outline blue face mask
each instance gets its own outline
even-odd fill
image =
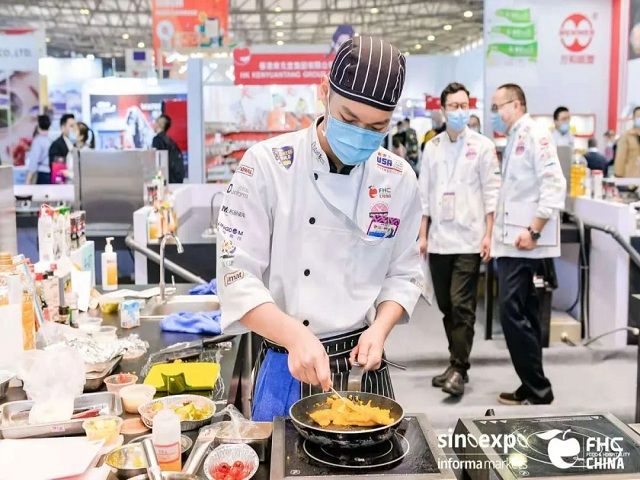
[[[469,110],[458,109],[454,111],[447,111],[447,125],[455,131],[460,132],[466,127],[470,119],[470,114]]]
[[[570,127],[569,123],[564,122],[559,125],[559,131],[563,134],[565,134],[569,132],[570,131]]]
[[[366,162],[379,148],[387,132],[378,132],[366,129],[340,121],[328,114],[327,129],[326,127],[325,136],[333,152],[343,164],[353,166]]]
[[[635,118],[634,122],[634,126],[637,128],[640,128],[640,117],[636,118]]]
[[[504,121],[501,116],[500,112],[493,112],[491,115],[491,122],[493,131],[500,134],[504,134],[507,132],[508,126]]]
[[[70,131],[68,135],[68,139],[74,144],[76,143],[77,139],[77,135],[74,131]]]

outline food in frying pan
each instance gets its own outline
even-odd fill
[[[395,421],[390,415],[390,410],[372,406],[370,401],[365,404],[361,401],[356,399],[355,401],[348,398],[342,398],[334,395],[327,398],[326,402],[319,407],[321,408],[309,414],[312,419],[322,427],[326,427],[332,424],[338,426],[360,426],[362,427],[391,425]]]

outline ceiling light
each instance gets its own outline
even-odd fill
[[[448,31],[452,30],[452,26],[449,24],[445,25],[444,25],[443,29],[446,31]]]
[[[278,40],[277,43],[278,46],[281,46],[285,43],[281,40]]]
[[[90,10],[86,8],[82,8],[81,10],[80,8],[80,13],[81,15],[85,15],[85,16],[90,14]]]
[[[420,50],[422,47],[422,45],[418,43],[419,44],[415,44],[414,47],[415,50]]]
[[[92,54],[88,54],[87,56],[86,54],[86,58],[89,60],[94,60],[95,58],[96,57]]]
[[[280,27],[282,27],[284,23],[282,20],[278,20],[275,22],[275,26]]]
[[[406,56],[410,56],[410,52],[409,51],[407,51],[405,52],[404,53],[405,58]]]
[[[52,40],[48,37],[46,37],[45,41],[46,43],[50,43],[51,41]]]
[[[427,38],[428,42],[429,40],[430,42],[435,40],[435,36],[433,35],[429,35]]]
[[[137,47],[143,49],[141,48],[145,48],[145,43],[143,42],[139,42],[137,45]]]
[[[355,32],[354,35],[356,37],[358,37],[360,34],[357,32]]]
[[[276,31],[276,36],[282,38],[280,37],[284,37],[284,32],[280,31],[278,31],[277,33]]]
[[[467,18],[471,18],[473,16],[473,12],[469,10],[465,11],[463,15]]]
[[[283,9],[279,6],[276,6],[274,9],[274,10],[276,13],[280,13],[282,10]]]
[[[379,9],[376,7],[374,7],[370,9],[371,14],[377,14],[379,13]]]
[[[122,33],[122,39],[127,40],[131,37],[129,35],[128,33],[124,33],[123,35]]]

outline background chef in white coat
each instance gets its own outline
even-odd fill
[[[432,385],[451,395],[460,396],[464,394],[464,385],[468,380],[469,359],[473,341],[476,315],[478,280],[481,260],[489,261],[493,220],[500,184],[500,170],[493,141],[468,128],[470,101],[469,91],[461,83],[451,83],[441,93],[442,112],[446,120],[446,131],[436,136],[425,146],[419,179],[423,210],[423,215],[420,233],[420,249],[422,256],[427,254],[437,303],[442,313],[450,356],[450,364],[445,372],[432,378]]]
[[[384,342],[396,323],[408,320],[423,289],[417,239],[422,214],[416,176],[407,162],[379,146],[390,128],[391,115],[400,97],[405,79],[405,59],[398,49],[380,39],[363,36],[344,42],[334,59],[329,77],[322,78],[321,93],[326,111],[310,128],[263,141],[249,149],[234,175],[221,206],[218,228],[218,279],[223,332],[253,331],[265,338],[255,369],[253,419],[271,421],[274,416],[288,414],[288,407],[300,397],[330,389],[346,390],[351,364],[357,360],[368,372],[362,377],[361,389],[393,398],[393,390],[383,354]]]
[[[505,338],[515,369],[522,384],[516,391],[500,394],[498,401],[504,404],[550,404],[553,400],[552,387],[543,370],[539,302],[533,280],[542,258],[560,257],[560,245],[558,217],[565,204],[566,184],[550,132],[536,123],[527,112],[525,93],[517,84],[507,84],[497,89],[492,98],[492,125],[495,132],[508,135],[508,141],[504,151],[502,165],[502,182],[495,219],[491,254],[497,259],[498,268],[500,317]]]
[[[553,116],[555,128],[553,130],[552,136],[555,143],[556,147],[561,147],[563,146],[570,147],[573,152],[575,145],[575,139],[571,132],[570,124],[571,116],[569,109],[563,106],[560,106],[555,109]]]

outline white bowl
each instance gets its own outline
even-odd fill
[[[93,317],[84,317],[76,319],[76,322],[78,326],[78,329],[87,333],[94,333],[99,331],[102,325],[102,319]]]
[[[259,458],[256,452],[249,446],[245,444],[226,444],[219,446],[212,451],[206,459],[204,463],[204,469],[206,477],[210,480],[214,480],[214,476],[209,472],[213,469],[215,471],[216,466],[223,462],[226,463],[232,467],[235,461],[242,461],[245,465],[252,464],[253,466],[251,470],[245,470],[246,474],[241,480],[247,480],[253,477],[259,468]]]
[[[153,398],[156,392],[156,388],[152,385],[140,384],[134,384],[122,388],[119,393],[125,410],[128,413],[138,413],[139,407],[153,400]]]

